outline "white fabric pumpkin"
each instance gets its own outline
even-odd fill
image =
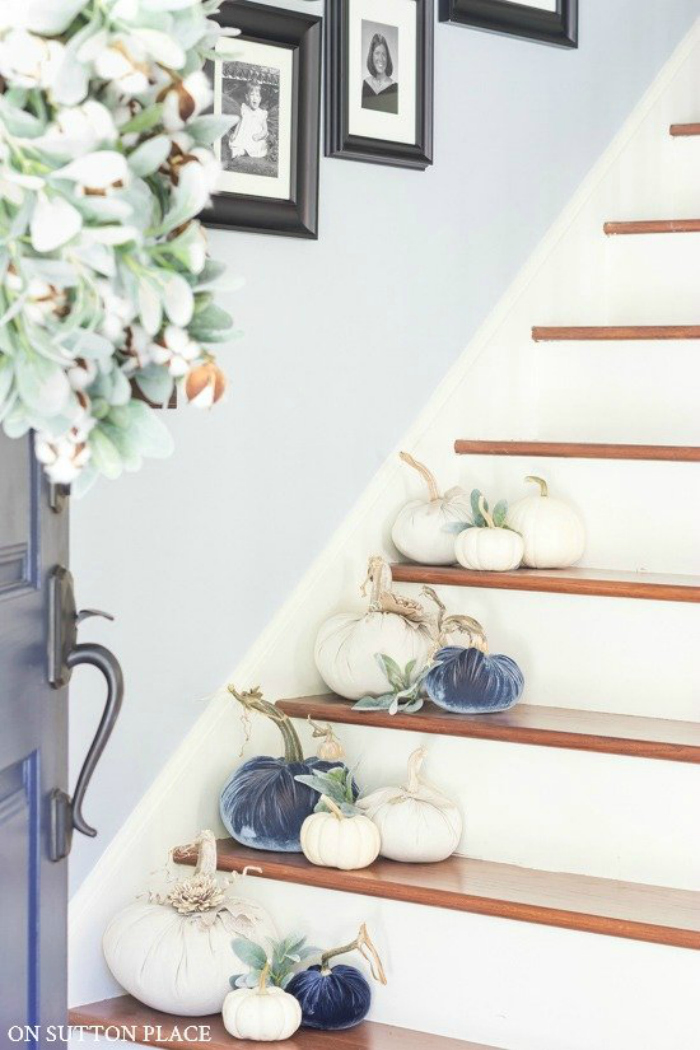
[[[524,550],[524,543],[520,534],[508,528],[497,527],[494,517],[488,510],[484,497],[479,495],[479,510],[482,518],[486,524],[482,527],[477,526],[463,530],[457,537],[455,543],[455,554],[458,562],[466,568],[479,571],[509,571],[520,566]]]
[[[380,834],[376,825],[366,816],[359,814],[346,816],[332,800],[323,795],[323,800],[331,812],[318,812],[307,817],[302,826],[300,839],[304,855],[313,865],[337,868],[341,870],[354,870],[366,867],[376,859],[380,850]]]
[[[518,567],[521,563],[524,550],[524,542],[519,534],[509,529],[485,527],[467,529],[459,534],[455,543],[455,553],[458,563],[468,569],[483,571],[509,571]]]
[[[373,820],[379,830],[381,841],[381,856],[397,861],[427,863],[442,861],[455,852],[462,833],[462,816],[456,803],[423,781],[418,774],[427,750],[420,747],[410,756],[408,766],[408,781],[406,787],[385,787],[357,801],[357,806]]]
[[[263,987],[262,982],[267,979],[264,971],[261,980],[261,986],[253,989],[244,988],[229,992],[223,1004],[222,1015],[224,1026],[231,1036],[237,1039],[254,1041],[273,1042],[285,1040],[295,1033],[300,1026],[302,1018],[301,1006],[296,998],[279,987]]]
[[[525,480],[534,482],[540,486],[540,494],[521,499],[509,508],[505,523],[516,532],[520,533],[524,542],[523,565],[532,568],[548,569],[565,568],[572,565],[583,556],[586,538],[584,525],[576,513],[567,503],[549,496],[546,482],[541,478],[529,475]]]
[[[470,496],[462,489],[454,486],[441,497],[435,478],[426,466],[420,463],[407,453],[401,452],[401,459],[420,473],[428,484],[429,498],[412,500],[401,509],[393,525],[391,535],[394,544],[404,556],[415,562],[428,565],[450,565],[454,563],[454,533],[446,527],[461,522],[467,523],[471,518]]]
[[[368,577],[372,587],[369,609],[365,614],[343,613],[333,616],[322,625],[317,636],[314,655],[317,668],[326,684],[340,696],[355,700],[365,696],[379,696],[391,690],[391,686],[377,659],[377,654],[384,654],[392,658],[403,670],[410,661],[416,661],[410,680],[415,680],[428,662],[433,648],[433,636],[420,603],[394,594],[390,589],[392,580],[390,567],[380,557],[372,557],[369,562]]]
[[[212,831],[203,831],[198,840],[199,859],[194,875],[177,883],[164,899],[154,898],[149,902],[134,902],[112,918],[103,936],[103,951],[108,967],[117,981],[128,993],[155,1010],[187,1016],[201,1016],[220,1011],[230,988],[229,978],[233,973],[249,971],[232,950],[231,942],[240,935],[256,940],[277,936],[273,922],[261,905],[234,896],[229,886],[216,878],[216,842]]]

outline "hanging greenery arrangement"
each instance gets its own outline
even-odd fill
[[[171,450],[171,437],[161,418],[141,398],[159,405],[168,403],[176,383],[187,401],[202,408],[220,400],[227,384],[210,347],[231,337],[232,318],[214,303],[211,286],[224,270],[208,258],[205,233],[197,218],[214,188],[220,168],[211,146],[229,126],[230,119],[206,114],[212,92],[202,66],[223,30],[208,17],[218,9],[219,0],[18,0],[0,6],[0,423],[8,436],[17,438],[36,430],[36,453],[51,480],[84,491],[99,474],[112,478],[140,467],[144,456],[166,456]]]

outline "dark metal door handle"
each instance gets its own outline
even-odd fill
[[[91,665],[100,670],[107,684],[107,697],[101,719],[80,771],[71,804],[73,829],[93,838],[97,833],[86,821],[81,811],[86,791],[93,773],[115,726],[123,702],[124,690],[123,674],[119,662],[110,650],[98,643],[79,643],[70,653],[67,658],[67,666],[71,670],[83,664]]]
[[[86,792],[93,773],[115,726],[124,698],[124,682],[120,664],[112,652],[104,646],[96,643],[77,643],[77,624],[92,616],[102,616],[111,620],[113,616],[92,609],[77,612],[74,597],[72,575],[63,567],[57,565],[49,576],[49,681],[56,689],[66,685],[76,667],[87,664],[101,671],[107,685],[107,695],[101,719],[80,771],[73,797],[58,788],[53,790],[50,797],[51,814],[50,853],[52,860],[61,860],[70,852],[73,830],[93,838],[98,833],[84,818],[82,808]]]

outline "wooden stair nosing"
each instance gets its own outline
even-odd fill
[[[299,853],[270,853],[243,847],[231,839],[218,841],[218,870],[242,872],[246,866],[257,866],[259,877],[322,888],[589,933],[606,935],[697,950],[700,946],[700,893],[564,873],[550,872],[455,856],[437,864],[408,864],[379,859],[366,869],[346,871],[312,865]],[[174,851],[175,862],[195,865],[197,848],[190,846]]]
[[[555,570],[518,569],[507,572],[495,572],[471,570],[460,567],[427,566],[408,563],[392,563],[391,568],[395,582],[403,582],[450,586],[464,586],[534,592],[694,603],[700,602],[700,577],[687,575],[620,572],[582,568]]]
[[[604,233],[609,236],[626,235],[692,233],[700,232],[700,219],[672,219],[668,220],[643,220],[609,221],[604,223]]]
[[[354,710],[352,702],[332,694],[277,700],[277,706],[291,717],[330,721],[339,724],[358,725],[464,738],[549,747],[606,754],[700,764],[700,724],[695,723],[591,711],[520,704],[508,711],[494,714],[466,715],[441,710],[428,702],[418,713],[390,715],[386,712]]]
[[[700,136],[700,123],[694,123],[678,123],[670,125],[669,131],[671,136],[676,137]]]
[[[536,342],[559,341],[620,341],[695,340],[700,339],[700,325],[596,325],[592,326],[533,326],[532,331],[532,339]]]
[[[399,1047],[403,1050],[497,1050],[484,1045],[368,1021],[353,1028],[335,1032],[323,1032],[301,1028],[288,1040],[263,1043],[234,1039],[226,1032],[220,1013],[204,1017],[176,1016],[153,1010],[132,997],[125,995],[73,1008],[69,1011],[69,1023],[73,1026],[100,1032],[121,1032],[123,1040],[173,1050],[259,1050],[262,1046],[272,1050],[395,1050]],[[209,1026],[211,1038],[186,1040],[172,1036],[202,1026]],[[139,1038],[131,1039],[131,1034],[137,1034]]]
[[[700,462],[700,447],[681,445],[657,445],[531,441],[520,441],[514,440],[500,441],[457,439],[454,444],[455,453],[460,455],[523,456],[561,458],[599,459],[647,461]]]

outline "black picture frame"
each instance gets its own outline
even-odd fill
[[[570,49],[578,48],[578,0],[558,0],[555,13],[504,0],[439,0],[439,21],[478,29],[490,32],[513,35],[532,41]]]
[[[348,49],[350,0],[327,0],[325,35],[325,156],[424,170],[433,163],[433,121],[434,13],[433,0],[415,0],[417,29],[416,38],[416,141],[412,144],[363,137],[349,133],[348,79],[349,63]]]
[[[237,40],[262,43],[294,50],[293,79],[291,173],[291,196],[285,200],[276,198],[225,192],[213,194],[212,205],[201,214],[202,221],[209,227],[318,239],[320,114],[322,46],[322,18],[243,0],[225,0],[215,18],[221,26],[239,28],[241,33]]]

